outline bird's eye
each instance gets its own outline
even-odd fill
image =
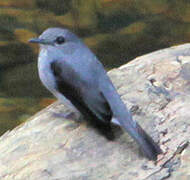
[[[57,44],[61,44],[65,42],[65,38],[62,36],[58,36],[60,37],[57,37],[55,41],[56,41]]]

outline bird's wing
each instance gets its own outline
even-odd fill
[[[98,91],[98,87],[97,89],[98,83],[94,77],[91,82],[88,78],[90,77],[85,78],[81,76],[80,72],[75,69],[66,62],[57,60],[51,63],[51,69],[55,77],[57,86],[57,90],[63,94],[83,115],[88,116],[94,117],[102,122],[107,123],[111,121],[112,116],[112,112],[110,107],[106,100],[102,94],[102,92]],[[88,76],[88,74],[85,75]]]

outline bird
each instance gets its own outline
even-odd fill
[[[156,161],[158,155],[162,153],[160,146],[151,137],[132,117],[131,113],[121,99],[121,98],[109,77],[103,65],[96,56],[79,37],[69,30],[70,29],[55,27],[46,29],[38,38],[33,38],[28,41],[31,43],[36,43],[40,44],[40,49],[38,59],[38,71],[41,82],[57,99],[71,108],[78,111],[83,115],[93,117],[93,120],[105,125],[108,126],[113,123],[118,125],[126,131],[137,143],[145,156],[150,160]]]

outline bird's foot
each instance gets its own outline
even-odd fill
[[[79,118],[79,114],[75,112],[71,112],[59,113],[53,112],[53,116],[55,116],[59,118],[72,119],[78,119]]]

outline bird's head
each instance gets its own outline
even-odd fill
[[[73,33],[67,29],[59,28],[49,28],[43,32],[38,38],[33,38],[28,41],[31,43],[36,43],[40,44],[42,48],[45,47],[49,47],[51,46],[56,47],[60,49],[67,47],[69,45],[81,43],[80,39]]]

